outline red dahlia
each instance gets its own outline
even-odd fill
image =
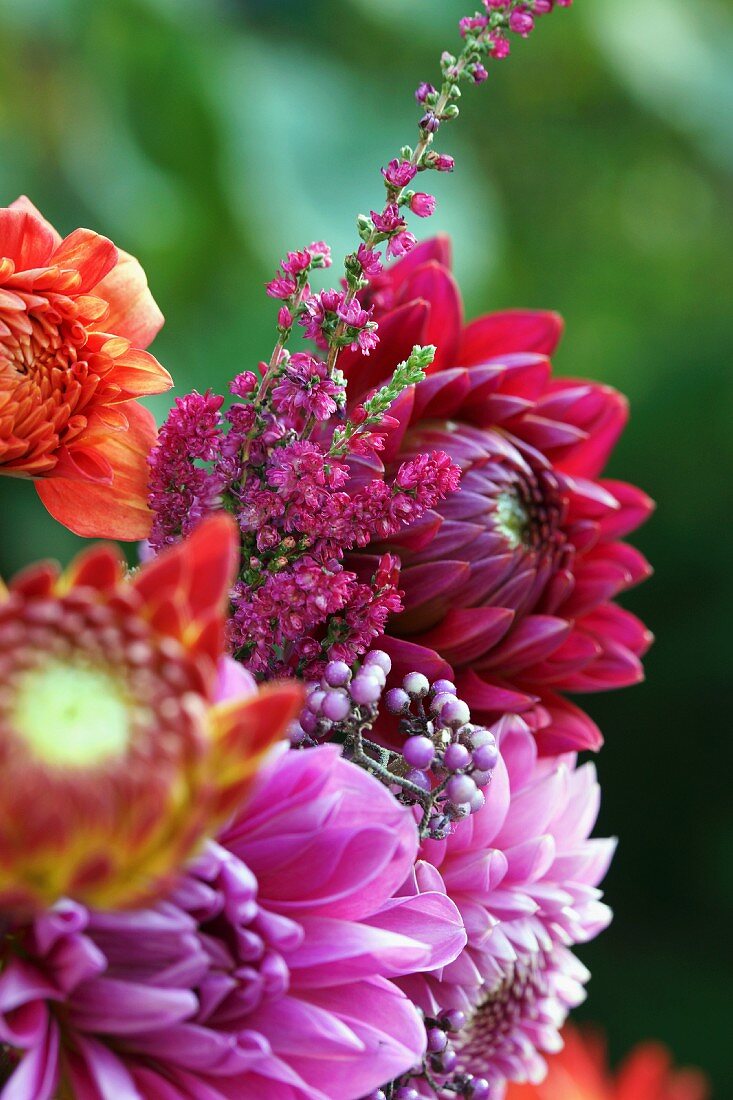
[[[439,351],[426,379],[389,411],[398,421],[381,457],[389,470],[424,450],[444,450],[462,469],[461,489],[384,547],[401,555],[405,612],[392,620],[386,644],[399,672],[417,668],[433,676],[450,674],[471,710],[487,722],[508,711],[523,713],[532,725],[543,753],[600,746],[602,736],[592,720],[559,693],[597,691],[634,684],[644,677],[641,662],[652,636],[635,616],[613,602],[618,595],[649,576],[650,567],[638,550],[619,540],[645,521],[654,506],[636,487],[600,476],[629,416],[625,398],[606,384],[553,376],[550,358],[562,332],[562,320],[554,313],[517,311],[489,314],[464,326],[461,297],[450,271],[450,249],[444,238],[427,242],[374,280],[365,295],[380,325],[380,343],[366,367],[361,357],[346,350],[339,360],[357,400],[385,379],[415,344],[436,344]]]

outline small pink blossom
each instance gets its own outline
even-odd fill
[[[529,11],[523,8],[517,8],[512,11],[509,18],[509,26],[511,31],[523,37],[527,38],[534,28],[534,21],[533,17]]]
[[[297,290],[297,284],[294,278],[279,274],[267,284],[266,289],[267,295],[273,298],[286,300],[294,296]]]
[[[370,277],[376,276],[382,271],[381,252],[369,249],[364,243],[360,243],[357,253],[357,258],[361,266],[362,271],[365,276]]]
[[[395,189],[401,189],[407,186],[414,178],[417,173],[417,168],[410,161],[404,160],[393,159],[388,165],[386,169],[382,169],[382,173],[388,185]]]
[[[436,201],[434,196],[421,192],[416,192],[413,196],[410,202],[410,209],[416,215],[423,218],[429,217],[434,214],[436,206]]]

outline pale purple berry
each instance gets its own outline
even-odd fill
[[[377,703],[381,695],[383,685],[379,681],[375,676],[365,672],[361,672],[352,680],[349,689],[352,698],[358,705],[371,705]]]
[[[405,677],[402,685],[407,694],[416,698],[424,698],[429,692],[430,688],[430,684],[427,678],[422,674],[416,672],[412,672]]]
[[[326,694],[323,690],[317,689],[308,696],[306,704],[308,710],[315,715],[320,714],[322,704]]]
[[[294,745],[300,744],[305,739],[307,735],[301,723],[296,720],[291,723],[288,730],[288,735],[291,743]]]
[[[466,803],[470,804],[471,800],[476,792],[477,788],[476,784],[471,776],[463,775],[457,775],[450,779],[447,785],[446,790],[449,798],[452,803],[457,806]]]
[[[430,780],[423,770],[413,768],[406,774],[406,779],[425,792],[429,792],[431,789],[431,784]]]
[[[447,692],[441,692],[432,699],[430,705],[430,712],[437,716],[441,715],[442,709],[448,702],[454,701],[458,701],[455,695]]]
[[[364,661],[364,667],[369,667],[370,671],[375,666],[381,668],[385,675],[388,675],[392,667],[392,661],[388,654],[380,650],[373,650],[366,654]]]
[[[476,768],[482,771],[491,771],[497,764],[499,753],[495,742],[482,744],[473,751],[473,760]]]
[[[472,772],[471,777],[479,789],[485,787],[491,780],[493,772],[476,769]]]
[[[412,767],[423,769],[427,768],[432,762],[435,756],[435,748],[431,740],[425,736],[417,735],[409,738],[406,742],[403,749],[403,756],[407,763]]]
[[[450,1032],[458,1032],[463,1029],[466,1023],[466,1014],[460,1010],[451,1010],[442,1014],[441,1020]]]
[[[446,1048],[448,1041],[446,1034],[442,1029],[435,1027],[427,1030],[428,1050],[432,1053],[438,1053],[442,1051]]]
[[[401,1086],[394,1094],[395,1100],[420,1100],[420,1095],[416,1089],[410,1086]]]
[[[435,696],[441,693],[447,693],[455,695],[456,691],[456,685],[449,680],[445,679],[438,679],[432,685],[432,692]]]
[[[451,771],[455,771],[467,767],[471,760],[471,755],[468,749],[464,745],[453,743],[447,746],[444,755],[444,763],[446,768]]]
[[[482,790],[477,789],[475,795],[473,795],[469,803],[471,814],[474,814],[480,811],[485,805],[485,796]]]
[[[489,1100],[491,1087],[487,1079],[483,1078],[474,1078],[470,1083],[468,1087],[468,1091],[467,1095],[470,1100]]]
[[[312,735],[316,732],[318,724],[318,716],[308,709],[307,709],[302,712],[299,720],[302,728],[308,735]]]
[[[467,704],[463,700],[457,699],[447,701],[440,710],[440,717],[442,721],[451,726],[456,727],[463,725],[470,720],[470,710]]]
[[[335,688],[342,687],[349,683],[352,677],[351,668],[343,661],[331,661],[326,667],[324,673],[324,679],[329,686]]]
[[[392,688],[386,694],[384,698],[385,705],[389,713],[396,715],[405,714],[409,712],[411,702],[410,697],[402,688]]]
[[[334,722],[339,722],[346,718],[351,709],[351,701],[346,692],[338,690],[334,690],[327,693],[321,705],[321,712],[324,717]]]

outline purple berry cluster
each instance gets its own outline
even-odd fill
[[[378,713],[378,705],[382,696],[391,667],[391,660],[384,651],[375,650],[367,653],[356,675],[345,661],[333,660],[327,664],[320,682],[312,682],[306,685],[306,704],[298,720],[292,724],[290,731],[291,742],[295,745],[312,746],[327,739],[347,740],[351,731],[370,729]]]
[[[456,695],[456,687],[451,681],[440,679],[431,684],[423,674],[412,672],[405,677],[401,687],[391,689],[385,693],[384,704],[388,712],[399,717],[399,732],[405,739],[401,755],[405,765],[405,779],[430,797],[430,812],[423,824],[423,834],[440,840],[449,833],[452,823],[479,811],[485,803],[485,791],[498,758],[496,741],[492,731],[471,722],[470,707]]]
[[[422,836],[440,840],[449,834],[452,823],[480,810],[485,801],[485,791],[499,756],[495,738],[489,729],[472,723],[469,707],[456,694],[455,684],[443,678],[431,684],[425,676],[414,671],[404,678],[401,686],[384,691],[392,663],[387,653],[377,650],[369,652],[356,672],[344,661],[329,662],[320,681],[308,684],[305,708],[289,732],[295,746],[309,747],[328,739],[343,743],[345,755],[380,778],[402,802],[421,808],[420,830]],[[399,734],[403,740],[400,753],[367,738],[379,719],[381,709],[399,718]]]
[[[438,1096],[452,1093],[470,1100],[489,1100],[492,1094],[489,1081],[461,1071],[457,1071],[458,1057],[453,1047],[453,1039],[466,1024],[465,1014],[457,1009],[425,1021],[427,1036],[427,1051],[422,1065],[416,1068],[409,1074],[373,1092],[363,1100],[420,1100],[425,1094],[414,1086],[420,1081],[426,1082]]]

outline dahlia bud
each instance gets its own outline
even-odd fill
[[[238,550],[234,521],[222,515],[202,523],[190,539],[143,566],[133,580],[126,579],[122,558],[111,547],[98,546],[80,556],[65,575],[44,562],[25,571],[0,592],[0,766],[4,777],[0,797],[0,909],[20,918],[67,897],[100,908],[135,906],[159,894],[170,877],[239,805],[264,754],[296,715],[301,693],[295,685],[258,690],[243,668],[223,659],[225,605]]]

